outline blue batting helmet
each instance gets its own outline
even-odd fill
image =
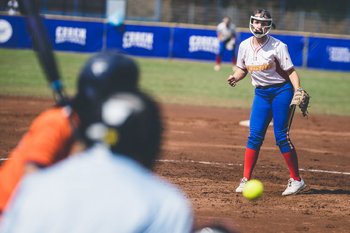
[[[139,72],[137,64],[131,58],[113,51],[106,51],[92,56],[86,63],[82,69],[78,81],[78,90],[77,95],[68,103],[78,114],[81,121],[89,121],[90,113],[95,107],[97,103],[112,93],[119,91],[136,91],[138,82]]]
[[[81,95],[90,100],[99,100],[113,92],[122,90],[125,91],[135,90],[137,87],[139,73],[137,65],[131,58],[112,51],[103,52],[96,55],[89,59],[83,68],[80,74],[78,84],[78,95]]]

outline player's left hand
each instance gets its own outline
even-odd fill
[[[228,79],[227,80],[229,85],[232,85],[230,86],[235,87],[237,82],[237,81],[233,75],[230,75]]]
[[[306,91],[299,87],[295,90],[293,98],[291,102],[290,106],[297,105],[301,110],[303,116],[307,116],[308,112],[307,109],[309,105],[309,101],[310,97]]]

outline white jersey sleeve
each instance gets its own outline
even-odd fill
[[[238,67],[244,70],[247,69],[246,64],[245,66],[245,61],[247,58],[246,53],[247,55],[246,51],[247,47],[247,43],[250,43],[248,42],[250,41],[246,40],[242,42],[241,43],[239,46],[238,54],[237,58],[237,62],[236,63],[237,67]]]
[[[280,67],[285,71],[286,71],[294,67],[294,66],[291,59],[290,54],[289,54],[287,45],[281,42],[277,48],[276,49],[276,55],[275,57],[279,63]]]

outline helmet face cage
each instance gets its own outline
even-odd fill
[[[250,19],[250,23],[249,27],[252,34],[257,38],[261,38],[267,35],[270,31],[273,26],[272,19],[273,18],[267,18],[259,16],[251,16]],[[266,22],[269,22],[269,25],[267,26],[262,26],[262,33],[257,33],[255,30],[255,26],[254,28],[253,21],[256,20],[262,21]]]

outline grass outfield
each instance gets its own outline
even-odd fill
[[[231,66],[223,63],[222,69],[216,73],[213,69],[214,63],[164,59],[154,59],[136,58],[141,70],[141,88],[149,92],[160,102],[176,104],[191,105],[212,106],[234,108],[250,108],[255,93],[249,75],[234,88],[230,87],[225,80],[232,73]],[[0,95],[48,96],[52,95],[35,55],[32,50],[20,50],[0,49]],[[301,79],[301,85],[312,97],[310,101],[311,108],[309,110],[310,114],[317,114],[350,115],[350,77],[349,73],[296,69]],[[69,95],[74,95],[77,78],[79,71],[85,62],[91,55],[87,54],[66,53],[56,52],[56,56],[60,72]]]

